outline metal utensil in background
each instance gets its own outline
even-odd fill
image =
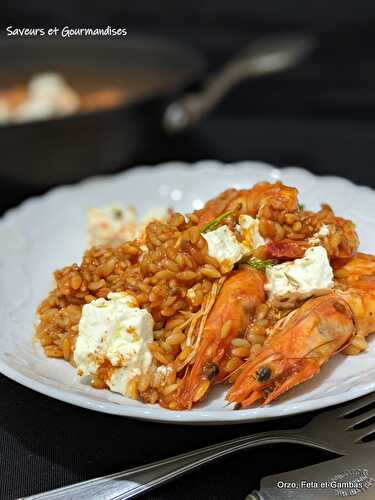
[[[313,37],[305,35],[276,35],[257,39],[226,64],[221,70],[210,77],[200,92],[188,94],[168,106],[164,115],[164,126],[167,131],[176,132],[192,126],[215,107],[229,90],[244,79],[260,77],[290,69],[305,59],[315,47],[316,43]]]
[[[291,430],[284,430],[254,434],[200,449],[143,466],[107,476],[94,479],[36,495],[25,497],[25,500],[51,499],[60,500],[74,499],[85,500],[98,499],[115,500],[125,500],[136,496],[182,475],[196,468],[237,451],[268,444],[281,443],[288,443],[301,444],[341,454],[346,454],[370,445],[361,441],[375,431],[375,408],[368,408],[375,403],[375,393],[339,407],[322,413],[316,416],[303,428]],[[361,429],[355,430],[357,425],[361,425]]]
[[[202,92],[178,98],[202,79],[204,65],[198,54],[188,47],[158,38],[133,36],[125,40],[109,40],[55,39],[8,40],[0,42],[0,58],[5,62],[0,69],[0,81],[2,86],[15,85],[24,82],[35,72],[56,71],[66,77],[73,87],[82,93],[88,85],[91,89],[117,87],[130,97],[111,109],[96,110],[57,118],[0,126],[0,147],[4,161],[0,163],[0,177],[38,189],[77,180],[92,174],[108,172],[136,161],[141,152],[166,139],[163,128],[177,132],[195,123],[217,104],[226,92],[242,79],[263,76],[288,69],[304,59],[314,46],[314,42],[310,37],[281,35],[264,38],[254,42],[207,81]]]

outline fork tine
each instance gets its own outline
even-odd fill
[[[372,408],[364,413],[351,418],[350,417],[347,419],[348,423],[348,427],[346,427],[346,431],[347,430],[351,429],[357,425],[358,425],[373,417],[375,417],[375,408]]]
[[[338,409],[338,415],[340,418],[345,417],[349,415],[355,411],[359,410],[370,404],[375,402],[375,393],[372,393],[368,395],[354,401],[345,405],[344,405]]]
[[[370,427],[363,429],[361,429],[362,432],[357,431],[357,433],[359,436],[357,437],[356,442],[362,441],[364,438],[375,432],[375,423],[373,423]],[[355,430],[354,432],[356,432]]]

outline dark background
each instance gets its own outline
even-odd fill
[[[309,61],[285,75],[244,83],[230,93],[219,108],[188,134],[146,147],[135,163],[154,163],[175,159],[190,161],[207,158],[231,161],[248,159],[268,161],[277,165],[300,165],[318,173],[342,175],[357,182],[375,186],[374,166],[375,162],[375,3],[370,0],[354,2],[332,0],[298,1],[286,0],[240,1],[206,0],[185,2],[174,0],[154,2],[144,0],[118,1],[109,0],[105,2],[16,2],[0,4],[0,26],[74,26],[81,27],[126,26],[129,34],[144,33],[162,35],[188,43],[204,55],[209,72],[215,70],[229,57],[259,35],[287,31],[310,32],[319,38],[319,48]],[[248,425],[229,427],[180,427],[138,422],[112,416],[97,414],[46,398],[0,376],[0,499],[9,499],[134,466],[256,430],[301,424],[307,417],[297,417],[270,424]],[[274,446],[241,454],[204,469],[157,491],[147,498],[164,499],[240,499],[257,484],[261,476],[323,460],[328,455],[292,446]],[[25,186],[11,184],[0,178],[0,213],[36,192]],[[12,158],[2,158],[11,168]]]
[[[232,55],[258,36],[280,32],[306,32],[315,35],[319,45],[312,57],[303,64],[285,74],[242,83],[228,95],[216,110],[187,134],[146,145],[133,164],[156,163],[173,159],[193,161],[205,158],[213,158],[225,161],[236,161],[245,159],[262,160],[278,165],[299,165],[318,173],[342,175],[360,183],[372,185],[374,181],[373,168],[375,162],[374,139],[375,81],[375,5],[371,0],[349,1],[332,0],[300,1],[287,0],[239,1],[208,0],[185,2],[178,0],[166,0],[155,2],[145,0],[93,2],[75,2],[68,0],[61,2],[36,1],[30,2],[16,0],[11,3],[0,2],[0,26],[14,26],[46,27],[55,26],[86,27],[125,26],[130,34],[144,33],[164,36],[184,42],[192,46],[205,58],[208,72],[216,70]],[[27,186],[9,185],[0,202],[0,209],[4,209],[20,201],[31,192]],[[5,158],[11,167],[12,158]]]

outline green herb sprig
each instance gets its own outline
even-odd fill
[[[254,257],[244,262],[243,263],[257,270],[261,271],[265,271],[267,269],[278,263],[276,261],[269,259],[265,259],[265,260]]]
[[[304,211],[305,209],[305,204],[299,203],[298,204],[298,208],[300,211]]]
[[[200,233],[205,233],[217,229],[222,221],[229,216],[233,215],[237,210],[235,208],[234,210],[230,210],[223,213],[217,217],[203,225],[200,229]]]

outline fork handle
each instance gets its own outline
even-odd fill
[[[35,500],[39,499],[60,500],[94,500],[125,500],[136,496],[186,473],[202,465],[240,450],[273,443],[290,443],[305,444],[310,446],[319,447],[319,445],[298,434],[298,431],[283,430],[274,432],[264,432],[238,438],[203,448],[132,469],[82,482],[43,493],[22,498],[18,500]]]

